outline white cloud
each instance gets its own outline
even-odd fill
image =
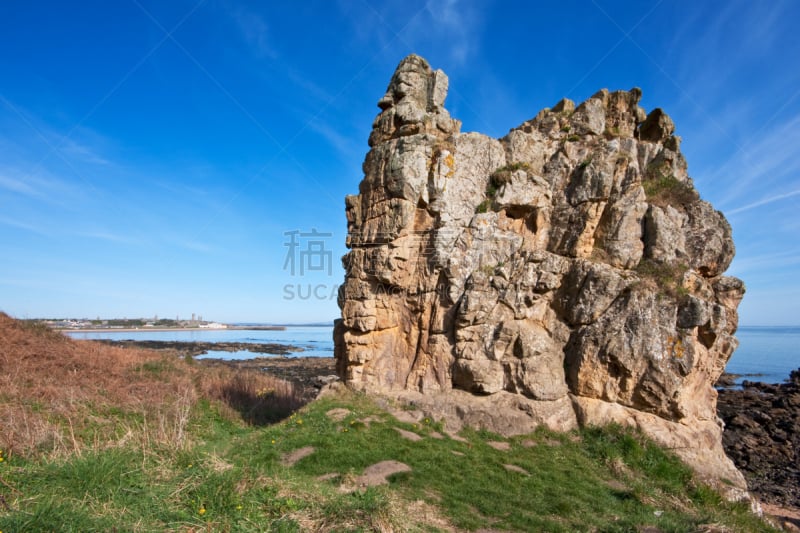
[[[51,237],[54,236],[54,232],[41,227],[18,220],[6,217],[0,217],[0,225],[7,226],[26,231],[47,237]]]
[[[39,197],[41,194],[30,185],[32,184],[25,180],[8,177],[9,176],[0,175],[0,187],[9,191],[27,196],[35,197]]]
[[[771,196],[743,206],[729,210],[725,213],[731,215],[773,203],[774,202],[800,195],[800,190],[794,190],[792,191]]]
[[[68,206],[83,194],[82,188],[42,171],[27,173],[15,168],[0,168],[0,188],[15,194],[51,204],[62,206]]]
[[[442,36],[450,42],[450,52],[451,58],[457,65],[465,64],[477,38],[474,33],[475,26],[477,21],[473,14],[472,10],[465,2],[458,0],[430,0],[426,5],[426,9],[434,24],[436,33],[443,32]]]
[[[106,158],[99,154],[96,150],[89,146],[68,138],[63,139],[63,145],[59,149],[63,154],[87,163],[102,165],[109,165],[110,163]]]
[[[119,234],[104,230],[91,230],[93,231],[77,232],[73,235],[77,237],[101,240],[121,244],[140,244],[140,241],[131,237],[131,236]]]
[[[772,275],[778,266],[783,269],[800,264],[800,253],[796,250],[784,250],[778,252],[759,254],[760,255],[738,256],[734,259],[728,274],[740,277],[747,277],[752,274],[756,275],[768,272]]]
[[[800,145],[800,113],[769,129],[768,133],[746,145],[746,152],[738,150],[715,172],[704,179],[712,183],[724,183],[723,191],[719,196],[719,205],[724,206],[738,203],[738,206],[723,209],[728,213],[734,213],[756,208],[786,198],[792,197],[800,184],[800,160],[796,154],[796,147]]]
[[[358,161],[362,153],[364,152],[363,143],[357,141],[350,137],[344,135],[339,131],[318,119],[308,122],[308,128],[317,133],[325,139],[340,155],[344,161]]]
[[[255,12],[240,6],[230,12],[232,17],[244,39],[258,57],[274,59],[278,55],[270,40],[269,33],[269,26],[262,16]]]
[[[479,28],[481,20],[478,10],[478,2],[458,0],[429,0],[425,5],[425,16],[416,17],[402,36],[407,37],[413,44],[434,41],[448,51],[451,62],[450,68],[466,65],[470,58],[479,45]]]
[[[480,2],[473,0],[428,0],[424,2],[404,3],[386,3],[377,8],[367,0],[360,3],[339,1],[340,9],[351,19],[352,35],[355,40],[361,42],[370,42],[376,50],[384,51],[392,44],[397,44],[407,52],[413,51],[427,56],[430,51],[444,50],[449,57],[448,70],[452,72],[454,68],[466,65],[479,45],[479,31],[482,20],[479,10]]]

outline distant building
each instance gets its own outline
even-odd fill
[[[219,323],[213,322],[209,322],[211,323],[205,323],[198,326],[199,328],[210,329],[226,329],[227,325]]]

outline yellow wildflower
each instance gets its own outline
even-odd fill
[[[205,514],[206,513],[206,509],[205,508],[201,506],[198,512],[201,516]]]

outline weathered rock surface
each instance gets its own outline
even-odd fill
[[[800,369],[793,371],[789,381],[782,384],[769,384],[745,381],[741,390],[724,389],[719,392],[718,413],[726,424],[723,440],[725,450],[743,472],[751,489],[765,502],[800,508]]]
[[[737,307],[745,291],[741,280],[723,276],[735,252],[727,220],[695,192],[672,120],[658,108],[648,115],[638,104],[642,91],[601,91],[579,105],[565,99],[496,140],[478,133],[463,133],[444,107],[448,78],[413,54],[401,62],[379,104],[358,195],[346,197],[349,253],[345,257],[346,278],[338,299],[343,314],[334,331],[338,372],[350,386],[400,397],[451,421],[481,426],[507,435],[523,433],[543,424],[564,431],[580,424],[631,423],[676,452],[709,479],[724,479],[737,490],[746,487],[743,477],[723,452],[714,384],[736,346]]]

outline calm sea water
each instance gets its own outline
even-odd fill
[[[198,342],[272,343],[302,347],[304,351],[288,355],[291,356],[333,357],[332,326],[297,326],[275,331],[257,330],[204,330],[182,331],[148,331],[144,330],[132,332],[68,332],[71,337],[78,339],[144,340]],[[199,357],[211,357],[223,359],[244,359],[267,355],[246,351],[234,352],[214,351]]]
[[[736,335],[740,342],[740,346],[734,353],[726,368],[728,372],[736,374],[753,374],[756,376],[745,378],[754,381],[761,381],[771,383],[778,383],[787,379],[791,371],[800,367],[800,327],[748,327],[744,326],[739,328]]]
[[[316,326],[311,327],[289,327],[281,331],[243,330],[209,330],[157,332],[153,331],[88,333],[84,332],[69,332],[70,336],[78,339],[149,340],[175,341],[276,343],[301,347],[305,350],[293,356],[333,357],[332,326]],[[800,367],[800,327],[740,327],[737,334],[741,344],[727,365],[727,372],[750,375],[746,379],[776,383],[784,381],[792,370]],[[247,351],[233,352],[215,351],[203,356],[225,359],[246,359],[261,355]]]

